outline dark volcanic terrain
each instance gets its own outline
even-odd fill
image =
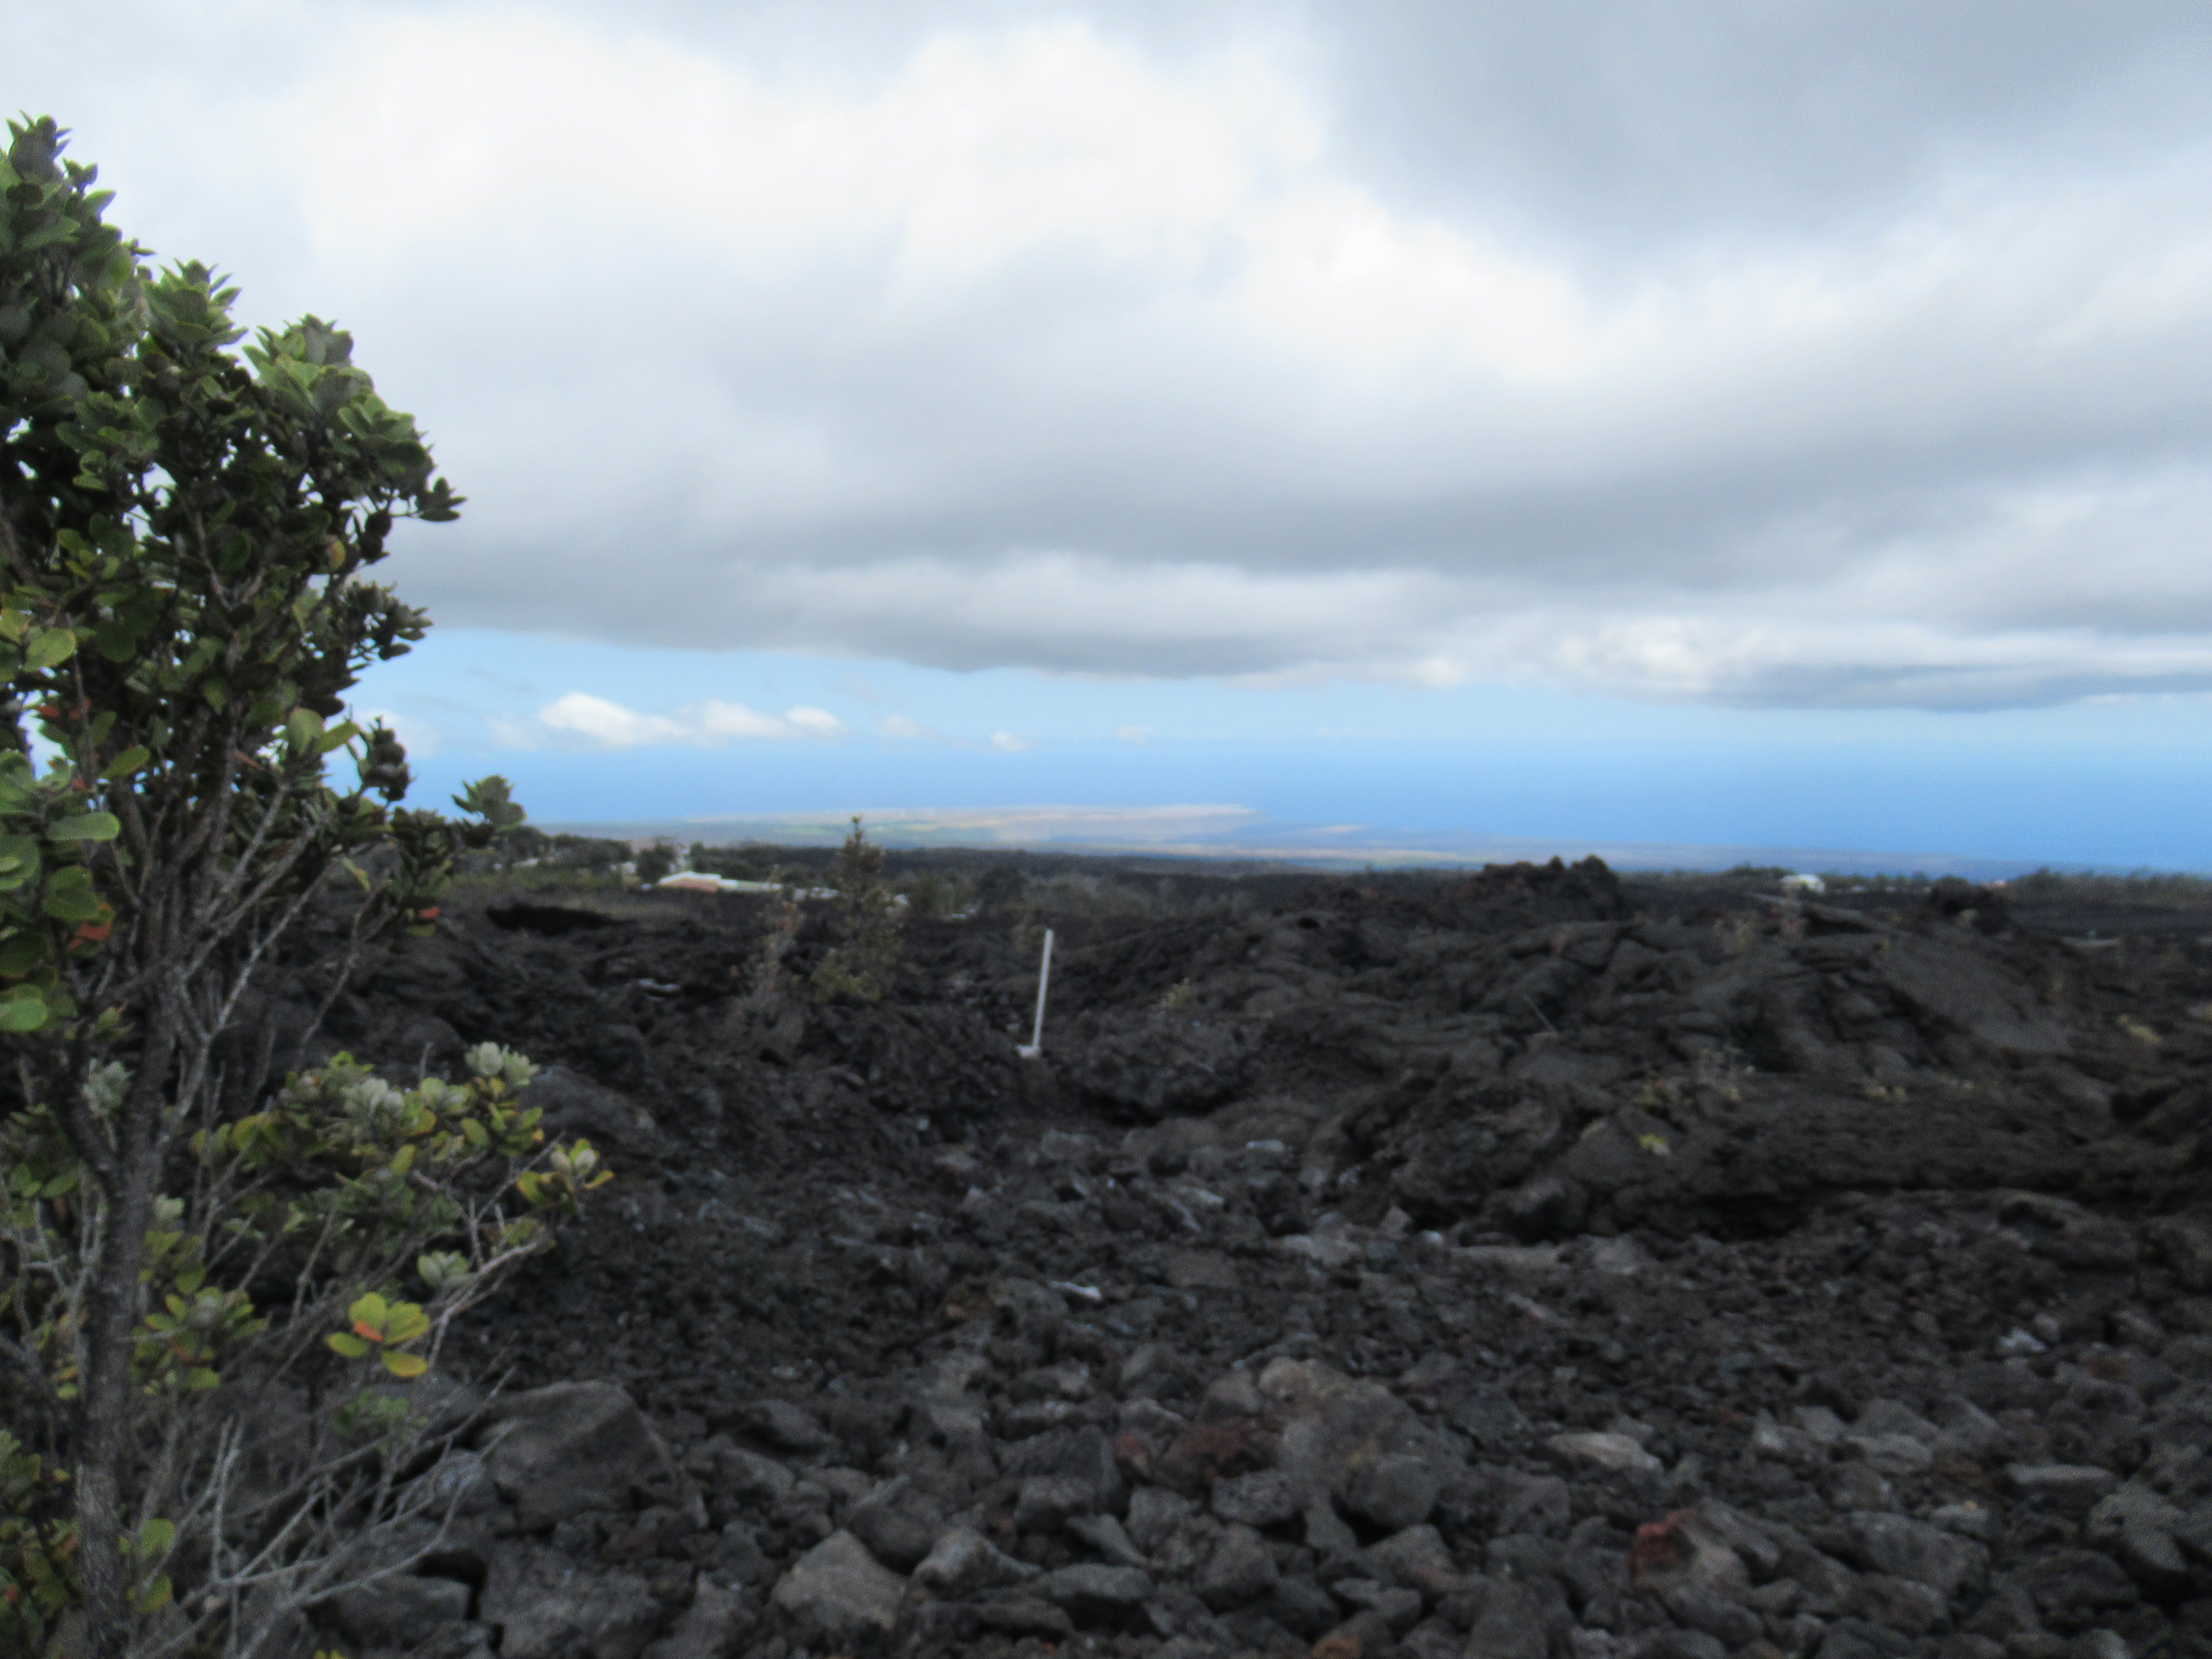
[[[2212,916],[2013,917],[1979,889],[1791,902],[1725,888],[1622,881],[1595,861],[1428,879],[1182,878],[1173,900],[1070,906],[1066,882],[977,917],[910,920],[896,993],[878,1007],[816,1005],[806,974],[831,941],[832,906],[814,904],[778,964],[768,900],[698,894],[461,896],[440,927],[340,999],[323,1037],[411,1078],[489,1038],[550,1067],[532,1092],[559,1133],[589,1134],[620,1172],[576,1226],[446,1351],[448,1376],[507,1389],[459,1532],[417,1571],[331,1608],[324,1638],[349,1651],[525,1659],[1070,1653],[1431,1659],[2121,1659],[2212,1654]],[[1043,1056],[1023,1060],[1043,926],[1058,930]]]

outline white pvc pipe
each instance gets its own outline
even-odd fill
[[[1042,1029],[1045,1015],[1054,936],[1053,930],[1047,928],[1044,937],[1038,994],[1035,1016],[1032,1042],[1017,1050],[1024,1058],[1035,1058],[1041,1053]]]

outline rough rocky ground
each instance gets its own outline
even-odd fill
[[[760,900],[671,895],[609,904],[497,896],[449,904],[441,935],[386,964],[335,1008],[325,1039],[410,1073],[495,1038],[554,1066],[535,1088],[551,1124],[599,1142],[623,1173],[580,1224],[447,1354],[457,1381],[505,1380],[453,1539],[415,1572],[326,1609],[322,1638],[349,1652],[520,1659],[1066,1653],[1498,1659],[2095,1659],[2212,1654],[2212,943],[2174,920],[2069,941],[2063,915],[2021,927],[1974,889],[1830,904],[1620,883],[1595,861],[1414,884],[1249,879],[1164,911],[915,920],[897,994],[878,1009],[814,1006],[803,981],[829,926],[812,912],[776,975],[761,965],[772,914]],[[1022,1060],[1041,925],[1059,928],[1045,1056]]]

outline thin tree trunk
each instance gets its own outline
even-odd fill
[[[134,1456],[131,1367],[148,1235],[155,1219],[161,1176],[161,1121],[176,1047],[175,1016],[167,996],[156,1000],[139,1069],[118,1110],[114,1187],[106,1194],[110,1217],[98,1266],[87,1300],[78,1449],[74,1474],[78,1527],[78,1558],[94,1659],[125,1659],[130,1642],[129,1574],[118,1546],[127,1522],[124,1506]]]

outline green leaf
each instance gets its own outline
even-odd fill
[[[370,1352],[371,1345],[364,1340],[349,1333],[337,1333],[326,1337],[326,1345],[335,1352],[348,1358],[360,1358]]]
[[[5,860],[5,869],[0,869],[0,890],[14,887],[37,873],[41,860],[40,843],[33,836],[18,835],[0,836],[0,860]]]
[[[134,1598],[136,1610],[142,1613],[150,1613],[168,1604],[173,1596],[173,1583],[168,1575],[158,1575],[140,1589]]]
[[[174,1545],[177,1529],[173,1522],[161,1517],[147,1520],[140,1528],[137,1541],[137,1553],[142,1559],[152,1559],[165,1556]]]
[[[134,746],[116,757],[99,775],[105,781],[114,781],[128,776],[143,768],[151,758],[150,750],[143,746]]]
[[[386,1352],[382,1357],[384,1365],[393,1375],[403,1379],[410,1379],[423,1375],[428,1369],[428,1362],[420,1355],[406,1352]]]
[[[51,840],[104,842],[115,839],[119,833],[119,821],[114,814],[105,811],[91,811],[64,817],[47,829],[47,836]]]
[[[45,629],[33,635],[26,652],[26,666],[36,670],[50,669],[65,661],[75,653],[76,644],[76,635],[70,629],[56,628]]]
[[[128,662],[137,653],[141,635],[129,623],[120,618],[101,623],[94,632],[94,642],[101,657],[118,664]]]
[[[0,999],[0,1032],[25,1033],[38,1030],[46,1023],[50,1011],[43,1000],[33,993],[27,996],[10,996]]]
[[[384,1298],[374,1292],[367,1292],[349,1308],[349,1316],[358,1326],[366,1325],[373,1328],[380,1336],[389,1316],[389,1308]]]
[[[46,915],[58,921],[77,922],[95,921],[101,915],[103,907],[94,890],[89,872],[80,866],[69,866],[57,872],[48,881],[42,900],[42,908]]]

